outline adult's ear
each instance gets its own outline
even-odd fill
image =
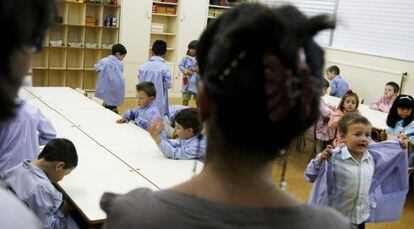
[[[211,105],[208,100],[207,94],[206,93],[205,88],[202,82],[201,81],[198,87],[199,96],[198,100],[199,106],[199,110],[200,118],[201,122],[205,122],[210,118],[211,114]]]

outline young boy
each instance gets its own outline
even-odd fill
[[[149,130],[151,136],[157,144],[157,145],[160,150],[166,157],[174,159],[203,159],[205,155],[206,147],[206,141],[204,137],[200,134],[202,126],[200,121],[198,117],[198,113],[197,109],[193,108],[189,108],[180,111],[175,117],[175,133],[178,139],[174,140],[169,140],[165,138],[160,136],[160,132],[164,128],[162,119],[158,119],[155,123],[152,124]]]
[[[383,96],[376,101],[371,104],[369,108],[387,113],[388,113],[393,103],[399,92],[399,85],[394,82],[388,82],[385,86]]]
[[[123,103],[125,95],[125,80],[123,74],[124,67],[122,61],[125,57],[127,53],[126,48],[121,44],[117,44],[112,47],[112,55],[102,59],[96,64],[94,66],[95,71],[99,72],[99,77],[97,81],[96,87],[96,91],[95,96],[103,100],[106,108],[118,113],[117,106],[119,106]]]
[[[54,186],[53,183],[60,181],[74,169],[78,163],[78,158],[75,147],[72,142],[66,139],[58,139],[50,140],[39,155],[37,160],[29,161],[25,161],[6,171],[2,177],[5,183],[9,185],[19,199],[23,201],[39,218],[42,222],[44,228],[77,228],[76,224],[73,219],[67,216],[69,208],[62,195]]]
[[[331,87],[330,91],[330,95],[333,96],[340,98],[348,91],[349,87],[347,83],[340,75],[340,70],[337,66],[333,65],[334,66],[330,66],[326,71],[327,77],[330,81],[330,87]]]
[[[45,145],[50,140],[56,137],[56,131],[50,122],[41,112],[38,108],[29,104],[25,101],[16,97],[15,102],[18,108],[14,118],[4,123],[0,124],[0,173],[4,172],[10,168],[26,160],[32,160],[37,158],[39,153],[39,145]]]
[[[400,217],[408,190],[408,177],[407,154],[400,141],[394,140],[370,144],[372,126],[366,118],[358,114],[351,113],[342,117],[338,124],[341,137],[345,141],[345,146],[334,149],[329,146],[308,164],[304,179],[314,183],[310,199],[310,204],[329,205],[350,218],[351,222],[360,228],[364,228],[365,221],[376,222],[397,221]]]
[[[131,110],[126,111],[122,119],[117,120],[117,123],[125,123],[131,121],[129,120],[134,120],[137,125],[146,130],[148,130],[151,123],[155,122],[157,118],[161,117],[157,108],[153,100],[156,98],[156,92],[154,84],[151,82],[143,82],[137,85],[136,84],[137,96],[136,94],[138,108]]]
[[[167,50],[167,43],[161,40],[157,40],[153,43],[152,50],[153,55],[150,60],[146,63],[139,69],[138,80],[140,82],[152,82],[155,86],[157,94],[155,99],[155,103],[158,109],[161,116],[168,115],[168,89],[172,87],[172,82],[171,73],[168,66],[165,62],[164,58]]]

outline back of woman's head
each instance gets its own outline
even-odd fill
[[[404,108],[411,109],[411,113],[404,119],[403,123],[403,127],[404,127],[411,123],[414,119],[414,100],[412,96],[408,95],[400,94],[402,95],[398,95],[394,101],[393,105],[391,107],[387,117],[387,126],[394,128],[397,122],[401,120],[402,119],[398,114],[398,108]]]
[[[352,97],[354,98],[356,103],[355,110],[357,110],[359,106],[359,97],[356,93],[351,90],[348,90],[343,96],[341,99],[341,100],[338,106],[338,109],[342,111],[345,109],[345,102],[348,98]]]
[[[278,151],[288,146],[293,138],[301,134],[315,121],[319,114],[318,109],[319,99],[322,89],[323,50],[311,40],[319,30],[334,27],[326,16],[307,18],[294,7],[288,6],[273,9],[259,4],[245,4],[227,12],[213,22],[202,35],[197,48],[197,56],[204,87],[209,101],[213,102],[215,125],[227,147],[247,151],[255,150],[259,152],[268,152],[263,157],[274,157],[278,155]]]
[[[55,12],[55,8],[56,0],[2,0],[0,3],[0,21],[4,22],[2,25],[4,33],[0,38],[1,49],[0,62],[0,121],[12,116],[14,109],[14,99],[20,86],[24,75],[17,74],[16,68],[21,68],[21,66],[13,66],[14,62],[12,58],[16,56],[24,48],[31,48],[34,46],[41,46],[42,37]]]

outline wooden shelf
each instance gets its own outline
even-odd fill
[[[94,68],[85,68],[82,70],[89,71],[94,71]]]
[[[224,9],[230,9],[234,7],[229,6],[225,6],[213,5],[209,5],[209,8]]]
[[[68,66],[67,70],[83,70],[83,68],[69,68]]]
[[[177,17],[177,15],[171,14],[166,14],[156,13],[152,13],[153,16],[157,16],[172,17]]]
[[[64,67],[49,67],[50,70],[66,70],[66,68]]]
[[[41,70],[48,69],[48,67],[32,67],[33,70]]]
[[[161,35],[172,36],[176,36],[176,34],[174,33],[161,33],[151,32],[151,34],[156,35]]]
[[[154,4],[164,5],[177,6],[178,6],[178,3],[173,3],[163,2],[157,1],[153,1]]]

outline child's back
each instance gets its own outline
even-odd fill
[[[340,74],[340,70],[337,66],[333,65],[335,66],[330,66],[326,71],[327,77],[330,81],[330,95],[333,96],[337,97],[342,98],[344,94],[348,91],[349,87],[347,82],[344,80]]]
[[[45,145],[50,140],[56,137],[56,132],[49,120],[41,113],[39,109],[29,104],[25,101],[18,98],[17,97],[16,102],[19,106],[16,116],[11,120],[3,124],[0,124],[0,173],[28,159],[30,160],[37,158],[39,151],[39,145]]]
[[[162,116],[159,113],[158,109],[154,102],[153,102],[142,108],[139,107],[135,109],[131,110],[127,110],[123,116],[123,117],[128,119],[129,120],[134,120],[137,125],[146,130],[148,130],[149,125],[154,122],[158,118]]]

